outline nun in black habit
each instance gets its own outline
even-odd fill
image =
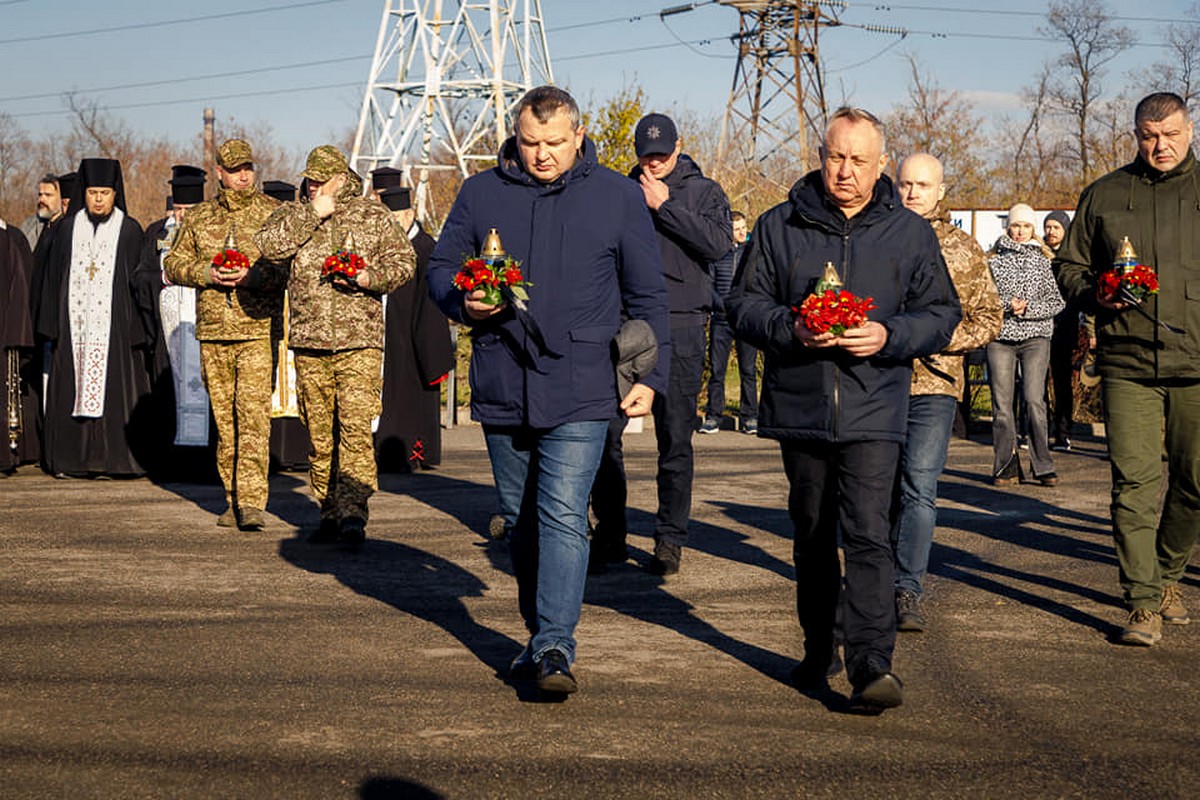
[[[378,469],[382,472],[408,472],[440,464],[441,446],[441,415],[440,388],[455,362],[447,318],[429,298],[427,278],[428,262],[436,241],[417,222],[411,208],[411,194],[408,188],[392,187],[381,190],[380,196],[409,236],[417,256],[416,271],[412,280],[386,297],[382,409],[375,438]]]
[[[63,477],[136,476],[145,471],[134,452],[149,445],[150,439],[133,424],[138,403],[148,403],[149,387],[145,331],[139,317],[131,280],[141,254],[143,233],[139,223],[127,215],[120,163],[111,159],[85,159],[80,163],[79,182],[70,201],[69,215],[56,226],[46,259],[44,286],[36,321],[37,332],[52,345],[46,398],[42,467],[49,473]]]

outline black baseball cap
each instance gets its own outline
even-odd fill
[[[635,130],[635,152],[639,158],[651,155],[666,155],[674,152],[678,139],[678,134],[674,123],[667,115],[652,113],[642,118],[638,123]]]

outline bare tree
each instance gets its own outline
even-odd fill
[[[973,104],[956,91],[945,91],[929,73],[923,72],[916,56],[910,53],[905,55],[910,70],[910,80],[907,103],[897,104],[885,118],[889,149],[898,161],[908,155],[920,152],[931,153],[944,164],[953,201],[957,205],[975,205],[981,203],[993,192],[993,180],[984,156],[989,147],[988,137],[982,133],[983,123]]]
[[[1101,79],[1106,65],[1134,44],[1134,34],[1129,28],[1116,25],[1105,3],[1094,0],[1057,0],[1051,3],[1047,19],[1048,27],[1042,28],[1042,33],[1062,41],[1068,50],[1054,62],[1055,79],[1050,88],[1049,98],[1059,112],[1071,120],[1073,149],[1069,156],[1078,164],[1078,176],[1084,184],[1095,177],[1092,162],[1090,129],[1095,108],[1102,95]]]
[[[1154,91],[1172,91],[1180,95],[1190,108],[1200,96],[1200,3],[1195,3],[1188,12],[1194,22],[1177,24],[1162,30],[1162,36],[1168,51],[1168,57],[1142,69],[1132,71],[1129,76],[1129,92],[1139,98]]]

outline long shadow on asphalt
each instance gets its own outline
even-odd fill
[[[288,562],[313,574],[329,574],[354,592],[387,604],[400,611],[436,625],[458,640],[469,652],[500,676],[506,675],[509,662],[523,646],[508,636],[474,621],[462,598],[481,596],[488,586],[472,573],[443,558],[403,544],[370,538],[360,552],[349,553],[327,546],[310,545],[301,537],[280,541],[279,555]]]
[[[995,540],[1073,560],[1084,560],[1116,567],[1108,520],[1047,503],[1030,496],[962,483],[942,483],[939,487],[939,498],[961,504],[987,508],[988,512],[957,508],[940,508],[938,516],[939,524]],[[1069,621],[1109,634],[1113,632],[1113,623],[1035,592],[1013,585],[1018,582],[1056,592],[1073,594],[1101,605],[1120,606],[1115,594],[1084,586],[1050,575],[1031,572],[988,561],[966,550],[939,543],[935,539],[931,553],[929,572],[1059,616]],[[947,475],[978,481],[978,475],[949,471]],[[1039,528],[1050,528],[1077,534],[1073,536]]]
[[[408,496],[455,519],[462,525],[486,538],[489,519],[496,512],[498,501],[489,470],[483,481],[477,482],[448,477],[429,470],[403,474],[380,474],[379,479],[379,491]]]
[[[595,606],[607,608],[636,620],[660,626],[726,654],[764,675],[790,687],[789,674],[796,661],[788,657],[739,640],[725,633],[694,614],[692,605],[666,591],[664,578],[649,574],[642,562],[636,566],[622,565],[611,567],[603,573],[589,576],[585,592],[584,602]]]

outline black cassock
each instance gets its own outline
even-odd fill
[[[69,292],[74,222],[74,214],[55,227],[54,238],[47,253],[41,303],[36,322],[37,333],[53,344],[46,396],[42,465],[46,472],[76,476],[103,475],[135,476],[145,472],[140,460],[154,444],[147,430],[151,423],[145,331],[137,309],[131,281],[141,254],[143,233],[139,223],[126,215],[119,234],[113,275],[110,332],[104,405],[100,418],[73,417],[75,382],[69,309]]]
[[[8,226],[0,229],[0,385],[3,389],[0,399],[0,408],[4,411],[2,423],[6,432],[0,443],[0,472],[10,471],[21,464],[37,461],[40,453],[37,417],[37,397],[32,390],[33,380],[40,381],[40,365],[34,365],[33,330],[29,296],[29,289],[32,270],[32,255],[26,238],[19,228]],[[17,356],[17,374],[10,375],[10,355],[14,351]],[[15,384],[9,383],[12,377],[16,378]]]
[[[453,368],[455,360],[447,318],[429,298],[427,279],[428,262],[435,245],[435,240],[419,227],[412,241],[417,257],[416,271],[412,280],[387,296],[382,401],[382,410],[375,439],[378,468],[382,472],[405,472],[440,464],[441,418],[440,385],[429,385]]]
[[[142,465],[151,479],[196,482],[215,482],[219,480],[216,468],[215,426],[210,421],[208,446],[178,446],[174,444],[177,423],[175,388],[168,347],[162,325],[160,298],[163,288],[161,270],[160,245],[168,235],[165,218],[149,224],[145,231],[139,264],[133,275],[132,285],[146,341],[150,388],[144,432],[147,438],[146,455],[139,454]]]

